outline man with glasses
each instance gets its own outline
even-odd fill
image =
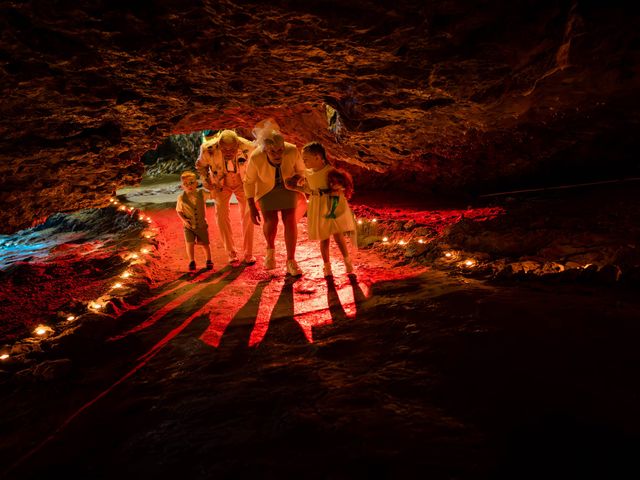
[[[216,204],[216,219],[219,231],[230,263],[238,261],[238,257],[233,238],[229,213],[231,196],[235,193],[240,209],[243,232],[243,263],[251,265],[256,262],[253,252],[253,235],[254,227],[246,201],[243,186],[243,179],[248,159],[254,148],[253,143],[239,136],[233,130],[223,130],[215,137],[206,141],[201,145],[200,154],[196,162],[196,167],[205,188],[211,192]]]
[[[300,192],[290,188],[290,179],[303,177],[304,173],[304,165],[298,150],[294,144],[286,142],[278,131],[268,130],[258,137],[259,148],[254,151],[250,158],[245,178],[244,188],[250,212],[250,217],[254,224],[259,225],[261,220],[267,247],[264,266],[267,271],[276,268],[275,249],[275,242],[278,226],[278,211],[282,219],[287,257],[286,268],[287,274],[296,277],[303,275],[295,259],[297,236],[297,223],[306,209],[306,199]]]

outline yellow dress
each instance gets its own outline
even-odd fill
[[[306,169],[305,174],[308,185],[311,190],[307,213],[308,223],[308,235],[310,240],[324,240],[336,233],[355,231],[356,227],[353,215],[346,199],[342,193],[338,195],[328,191],[327,175],[335,168],[327,164],[321,169],[317,171]]]

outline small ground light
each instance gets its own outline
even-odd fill
[[[419,239],[418,242],[418,243],[423,244],[424,242],[424,240],[423,239]]]
[[[74,315],[70,315],[67,317],[67,321],[71,321],[75,320],[76,317]]]
[[[9,358],[9,354],[5,353],[1,354],[0,355],[0,360],[7,360],[5,359]]]
[[[98,309],[102,308],[102,305],[96,302],[91,302],[89,305],[90,308],[94,309]]]
[[[388,242],[388,236],[387,238],[386,236],[382,238],[383,243],[384,242]]]
[[[41,336],[46,334],[46,333],[51,330],[47,327],[43,326],[39,326],[34,329],[34,333],[37,335]]]
[[[142,248],[141,251],[141,253],[146,254],[148,254],[150,252],[149,249],[145,248]]]
[[[376,217],[375,219],[374,217],[371,221],[372,223],[376,223],[377,221]]]
[[[130,258],[136,259],[139,258],[138,254],[134,253],[130,255]]]
[[[115,201],[115,199],[111,198],[110,201],[110,203],[114,203]]]
[[[466,266],[471,266],[475,263],[471,260],[466,260],[465,263]]]
[[[126,209],[127,208],[123,205],[122,204],[119,208],[120,211],[125,211]]]
[[[119,282],[115,283],[112,287],[113,288],[122,288],[123,284]]]
[[[397,243],[400,245],[404,245],[407,243],[403,240],[401,240]]]
[[[449,258],[452,257],[452,253],[450,252],[446,252],[445,255],[445,257]]]
[[[126,271],[121,274],[121,278],[129,278],[131,275],[132,274],[128,271]]]
[[[363,221],[362,219],[358,219],[357,222],[357,223],[361,225],[362,223],[363,225]]]

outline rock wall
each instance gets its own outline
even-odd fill
[[[236,128],[246,136],[258,121],[272,116],[280,125],[286,138],[299,144],[316,138],[326,143],[336,160],[352,169],[358,187],[472,192],[532,184],[637,175],[638,75],[640,48],[638,7],[615,2],[506,0],[285,1],[173,1],[0,1],[0,67],[2,99],[0,107],[0,179],[3,205],[1,231],[8,232],[40,221],[51,213],[104,205],[119,186],[138,182],[143,170],[142,153],[155,148],[168,135],[214,128]]]

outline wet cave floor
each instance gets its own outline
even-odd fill
[[[85,349],[70,341],[64,347],[45,349],[38,359],[70,361],[69,372],[47,379],[6,368],[2,377],[0,463],[7,478],[36,478],[59,473],[68,478],[329,478],[622,478],[623,473],[637,479],[640,447],[640,384],[636,381],[640,372],[640,300],[635,287],[583,283],[525,282],[497,283],[415,262],[400,261],[373,247],[355,251],[356,276],[346,276],[337,251],[332,250],[335,277],[331,282],[323,278],[317,245],[308,241],[302,221],[297,258],[305,274],[300,280],[284,276],[284,248],[280,232],[277,243],[279,267],[274,273],[262,270],[263,234],[255,229],[257,265],[227,265],[221,245],[214,240],[214,270],[186,274],[181,229],[170,204],[139,205],[152,220],[154,248],[142,273],[150,286],[143,298],[117,304],[107,317],[113,323],[99,342],[94,337]],[[231,206],[234,225],[239,222],[238,206]],[[211,210],[209,228],[218,237]]]

